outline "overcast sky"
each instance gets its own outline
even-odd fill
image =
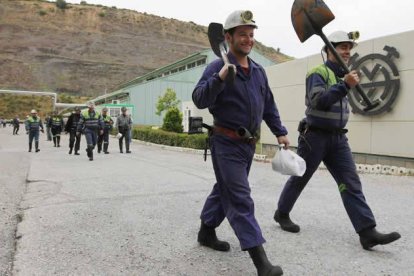
[[[100,4],[111,7],[124,8],[189,22],[190,21],[206,26],[211,22],[224,23],[228,14],[235,10],[248,9],[253,12],[255,20],[259,27],[255,33],[255,38],[266,45],[276,49],[280,48],[281,52],[294,57],[299,58],[318,53],[323,43],[320,37],[314,36],[303,43],[300,42],[292,26],[290,17],[293,0],[211,0],[207,1],[193,0],[85,0],[90,4]],[[352,31],[357,30],[361,32],[360,41],[411,30],[414,30],[414,1],[408,0],[324,0],[336,18],[322,29],[327,36],[332,32],[338,30]],[[65,0],[69,3],[80,3],[80,0]]]

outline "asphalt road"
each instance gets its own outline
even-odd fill
[[[215,180],[210,158],[205,162],[200,154],[184,152],[148,145],[134,141],[129,155],[117,152],[116,139],[110,140],[110,155],[95,154],[95,161],[87,160],[83,136],[80,157],[67,154],[68,136],[63,136],[61,148],[56,148],[41,135],[41,152],[27,153],[27,135],[11,136],[12,128],[0,129],[0,256],[0,275],[255,275],[255,269],[247,253],[241,251],[237,239],[226,220],[218,229],[218,237],[230,242],[232,249],[226,253],[213,251],[198,245],[196,238],[199,225],[199,214]],[[376,247],[370,252],[363,250],[342,205],[335,183],[326,170],[318,170],[298,201],[291,215],[302,226],[299,234],[283,232],[272,219],[278,196],[287,178],[272,171],[269,163],[253,162],[250,179],[257,218],[267,241],[265,247],[270,260],[275,264],[281,265],[286,275],[414,275],[414,237],[414,176],[361,175],[366,197],[376,217],[379,231],[399,231],[403,238],[390,245]]]

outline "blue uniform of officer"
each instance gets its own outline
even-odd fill
[[[31,153],[33,140],[35,140],[35,152],[39,152],[40,151],[39,146],[39,131],[44,131],[43,128],[43,124],[41,119],[37,116],[37,112],[36,110],[32,110],[30,115],[25,122],[25,126],[26,132],[29,136],[29,150],[27,150]]]
[[[81,117],[77,129],[78,134],[83,131],[87,142],[87,147],[86,151],[90,161],[94,160],[93,159],[93,151],[95,146],[97,142],[97,135],[103,133],[103,124],[101,115],[96,111],[95,112],[94,107],[91,103],[88,110],[81,113]]]
[[[235,67],[237,72],[234,80],[231,84],[224,81],[228,68],[221,59],[217,59],[208,65],[193,92],[192,98],[196,106],[201,109],[208,108],[214,119],[214,124],[210,138],[210,148],[216,180],[212,190],[205,203],[200,216],[202,222],[198,236],[200,244],[222,251],[226,251],[230,248],[228,243],[218,240],[214,229],[220,225],[226,217],[239,240],[242,250],[248,250],[259,273],[273,271],[268,275],[281,275],[281,268],[271,265],[267,258],[262,245],[265,241],[260,228],[254,214],[254,205],[248,180],[249,173],[255,151],[255,144],[262,120],[264,120],[274,135],[280,137],[280,141],[288,142],[286,128],[282,126],[278,111],[264,70],[261,66],[247,56],[254,44],[253,32],[256,27],[255,22],[242,17],[249,15],[250,11],[236,11],[229,16],[224,27],[226,31],[226,38],[230,45],[229,60]],[[250,45],[242,48],[240,44]]]
[[[306,80],[306,117],[299,128],[301,133],[298,142],[298,153],[306,162],[307,169],[303,177],[293,176],[288,179],[280,196],[274,218],[281,226],[283,230],[291,232],[299,232],[301,227],[291,221],[289,215],[296,201],[304,188],[322,161],[336,181],[344,206],[355,230],[360,236],[360,240],[364,249],[369,249],[378,244],[386,244],[399,238],[399,233],[381,234],[375,230],[376,222],[373,214],[365,199],[347,138],[345,134],[347,130],[345,129],[349,116],[347,93],[360,81],[358,75],[354,70],[347,75],[329,49],[327,62],[314,68],[308,72]],[[355,44],[345,32],[339,31],[330,35],[330,39],[338,52],[344,60],[349,61],[350,51]]]

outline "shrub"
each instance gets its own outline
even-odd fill
[[[169,132],[159,129],[154,130],[149,127],[134,127],[132,134],[133,138],[143,141],[171,146],[190,148],[199,149],[204,149],[205,143],[207,136],[206,134],[198,134],[190,135],[182,133],[177,133]]]
[[[105,17],[106,15],[106,13],[104,12],[100,12],[98,15],[101,17]]]
[[[67,8],[67,4],[65,0],[56,0],[56,5],[58,8],[63,10]]]
[[[80,1],[80,5],[87,5],[87,2],[85,1]]]
[[[43,10],[41,10],[37,13],[41,16],[43,16],[47,14],[47,12]]]
[[[182,121],[182,115],[178,108],[176,107],[171,107],[167,112],[164,118],[163,123],[162,129],[166,131],[176,132],[179,133],[183,132]]]

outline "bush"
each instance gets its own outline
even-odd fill
[[[207,136],[206,134],[198,134],[190,135],[182,133],[178,134],[178,133],[169,132],[159,129],[155,130],[148,127],[137,127],[133,129],[132,136],[135,140],[136,139],[143,141],[171,146],[190,148],[199,149],[204,149],[205,143]]]
[[[47,12],[43,10],[41,10],[37,13],[41,16],[43,16],[47,14]]]
[[[85,1],[80,1],[80,5],[87,5],[87,2]]]
[[[105,17],[106,15],[106,13],[104,12],[100,12],[98,15],[101,17]]]
[[[67,8],[67,4],[65,0],[56,0],[56,5],[58,8],[63,10]]]
[[[182,121],[182,115],[178,108],[176,107],[171,107],[167,112],[164,118],[163,123],[162,129],[166,131],[181,133],[183,132]]]

